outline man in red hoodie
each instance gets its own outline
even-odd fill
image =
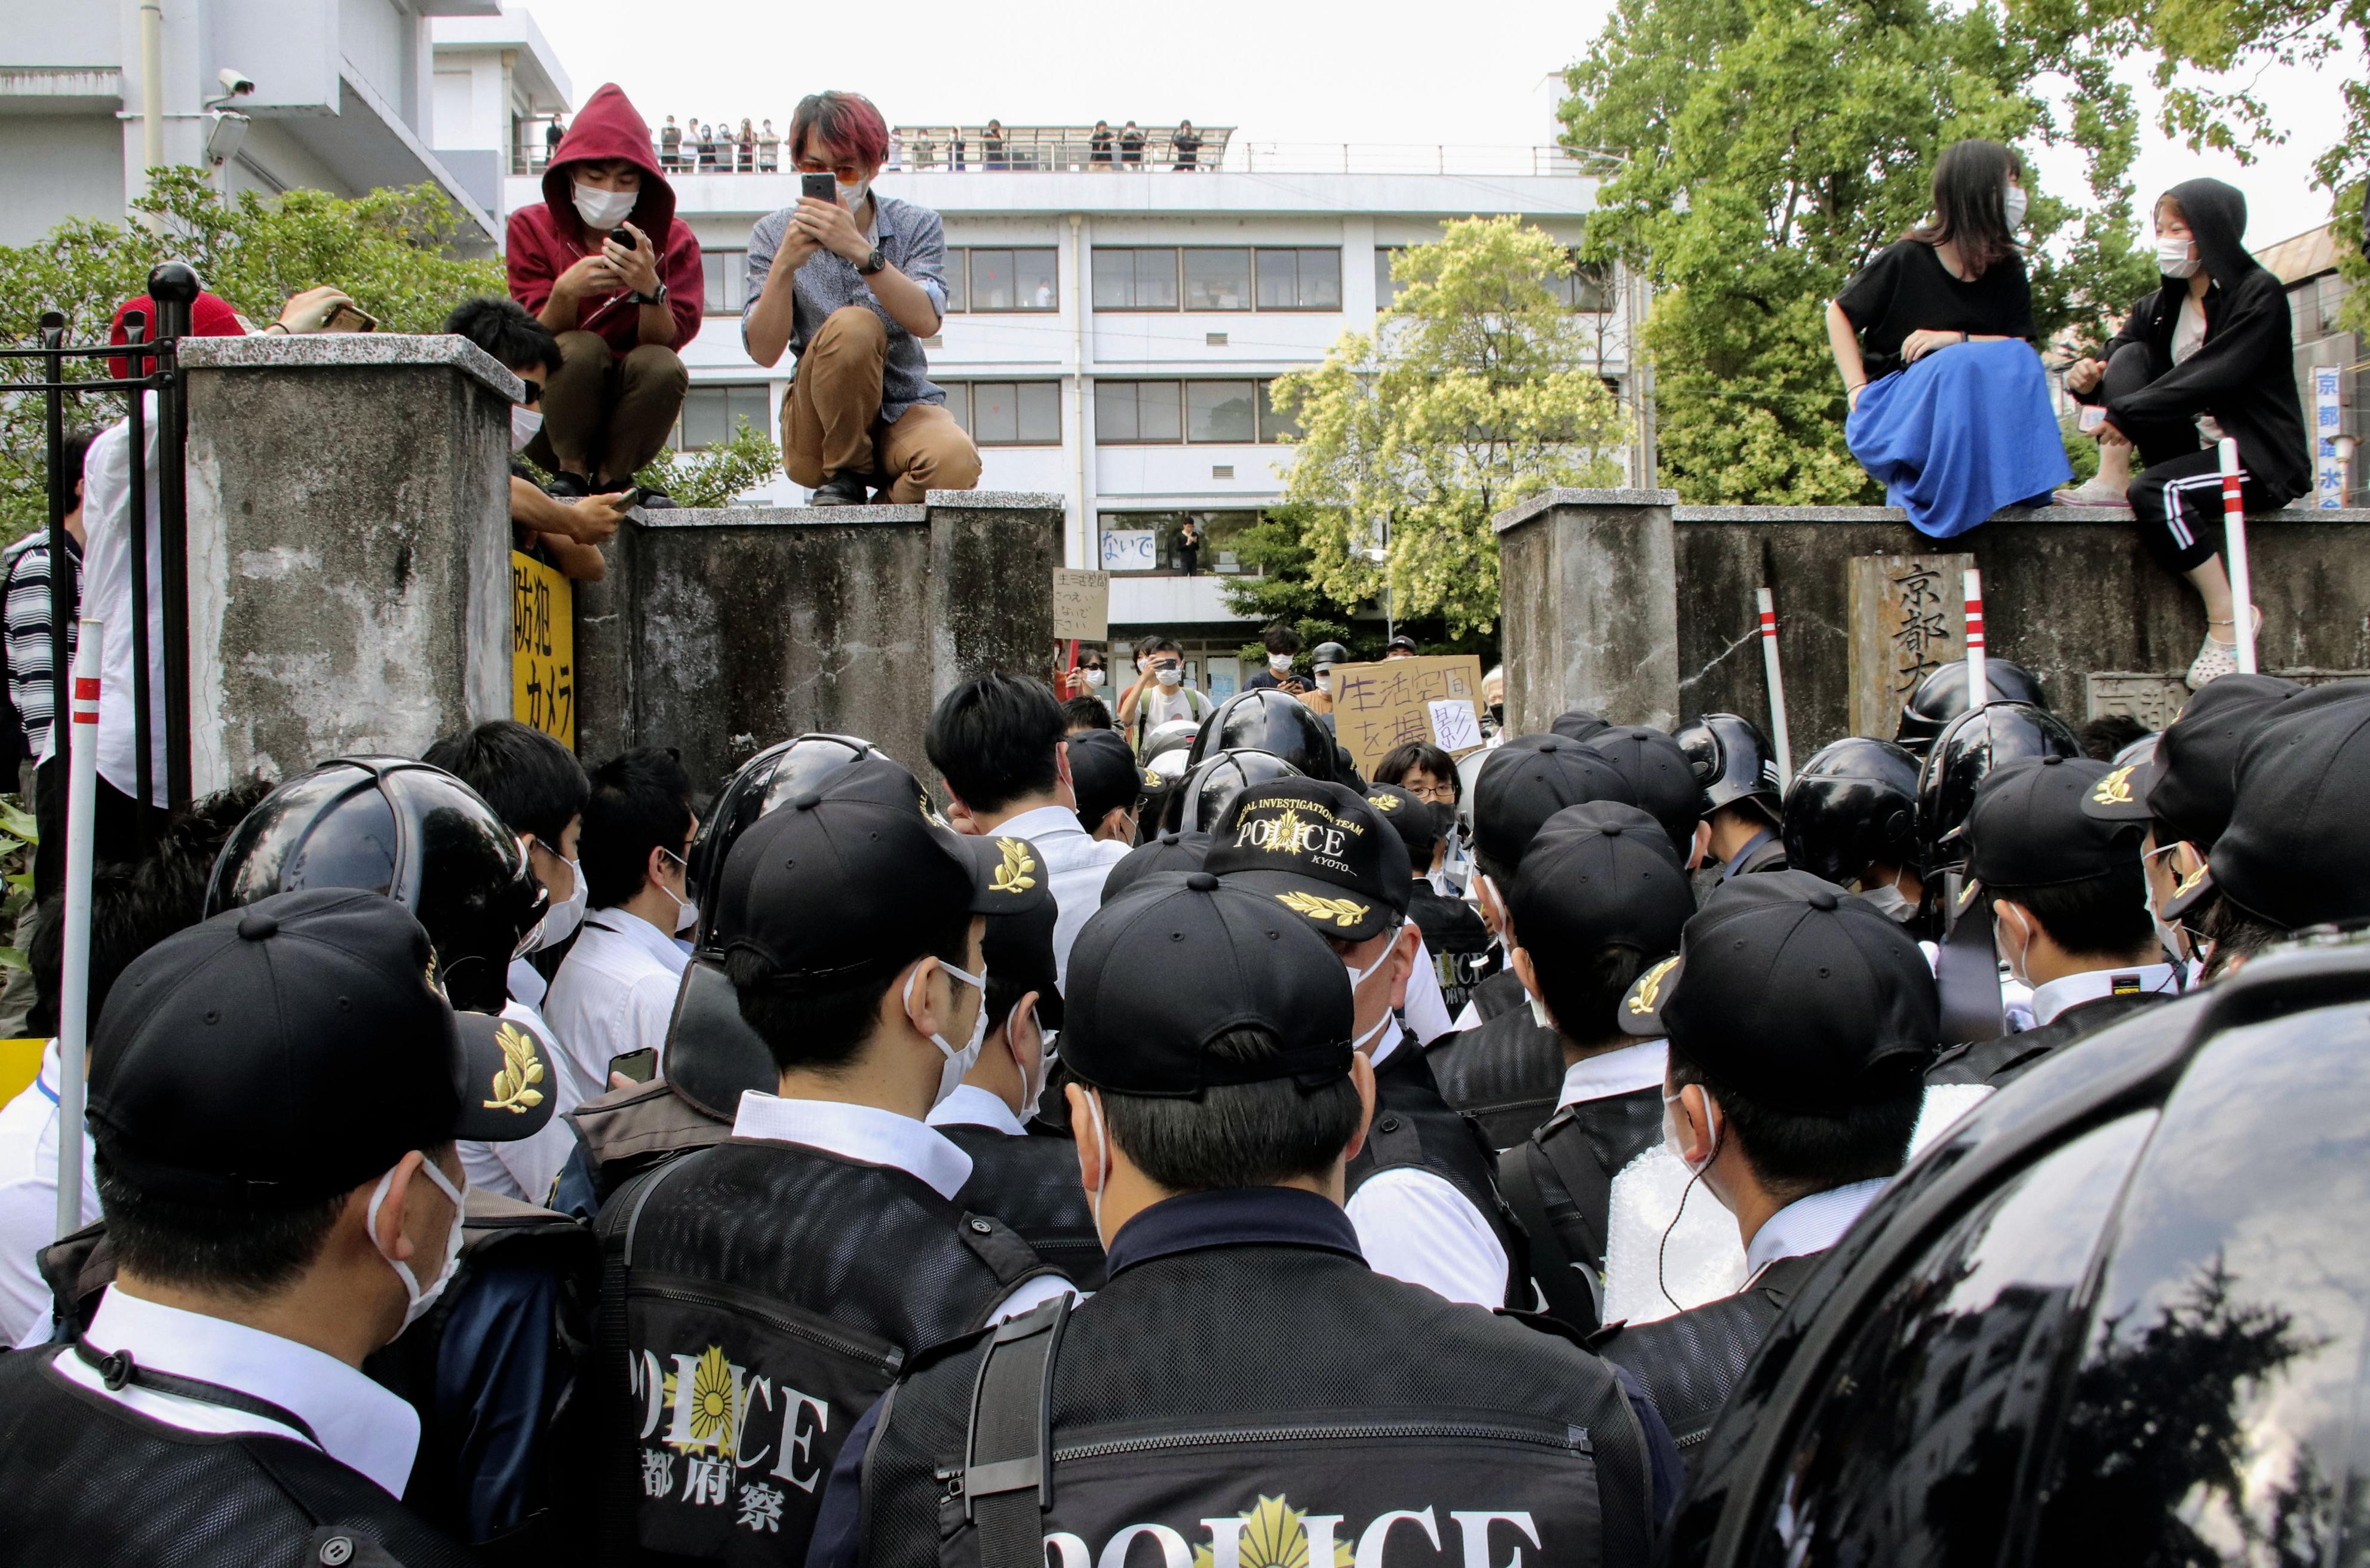
[[[658,165],[648,127],[619,87],[610,83],[592,95],[553,153],[542,180],[546,200],[512,212],[508,224],[507,262],[510,292],[558,337],[564,361],[543,388],[543,429],[525,454],[557,475],[556,495],[579,496],[617,490],[664,447],[687,389],[687,373],[677,351],[699,331],[705,291],[699,248],[688,227],[675,218],[675,196]]]

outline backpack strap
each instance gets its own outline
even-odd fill
[[[1540,1178],[1543,1168],[1563,1174],[1542,1144],[1556,1127],[1553,1119],[1540,1133],[1503,1152],[1499,1159],[1498,1186],[1529,1241],[1533,1274],[1550,1315],[1583,1334],[1593,1332],[1603,1321],[1603,1307],[1594,1266],[1587,1259],[1574,1260],[1548,1214]]]
[[[981,1568],[1043,1568],[1042,1516],[1053,1502],[1051,1411],[1054,1365],[1071,1299],[1064,1295],[998,1325],[984,1349],[973,1391],[965,1441],[962,1491],[966,1520],[977,1523]]]
[[[631,1194],[624,1222],[604,1228],[601,1291],[595,1330],[597,1363],[616,1391],[609,1459],[615,1470],[601,1504],[602,1528],[598,1562],[612,1568],[627,1568],[641,1561],[638,1528],[640,1491],[636,1425],[629,1402],[631,1353],[627,1300],[632,1244],[643,1209],[667,1178],[690,1162],[677,1158],[644,1174]]]

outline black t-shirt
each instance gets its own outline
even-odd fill
[[[1835,301],[1860,335],[1864,371],[1870,381],[1904,368],[1900,346],[1916,330],[1938,330],[2036,339],[2039,334],[2032,318],[2029,279],[2021,259],[2012,258],[1994,264],[1977,279],[1962,282],[1944,267],[1934,246],[1914,239],[1902,239],[1877,255],[1843,290]]]

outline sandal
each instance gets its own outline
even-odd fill
[[[2221,677],[2238,672],[2237,642],[2224,642],[2212,636],[2210,627],[2215,624],[2235,624],[2235,622],[2209,621],[2209,633],[2185,677],[2186,683],[2194,692]],[[2261,609],[2250,606],[2253,626],[2259,638],[2262,621]]]

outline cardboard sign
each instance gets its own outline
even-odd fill
[[[1335,701],[1337,738],[1350,752],[1360,773],[1370,777],[1382,758],[1401,743],[1422,742],[1439,746],[1455,757],[1471,752],[1482,744],[1479,729],[1481,670],[1478,657],[1467,655],[1392,659],[1372,664],[1334,665],[1326,683]]]
[[[1889,737],[1895,733],[1904,704],[1921,681],[1939,665],[1965,658],[1962,588],[1965,572],[1974,567],[1974,556],[1965,554],[1855,556],[1848,561],[1850,726],[1852,734]]]
[[[1148,530],[1106,531],[1101,536],[1101,561],[1106,570],[1152,570],[1157,566],[1156,532]]]
[[[1109,571],[1058,568],[1053,570],[1053,628],[1054,639],[1101,642],[1108,636]]]
[[[559,572],[515,550],[511,555],[513,604],[513,718],[557,738],[572,750],[575,746],[575,703],[573,657],[572,586]]]

